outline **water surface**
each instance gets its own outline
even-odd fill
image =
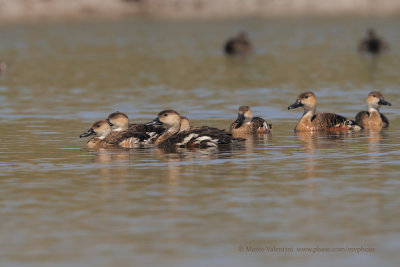
[[[400,246],[400,216],[399,147],[400,47],[400,19],[339,19],[326,19],[177,21],[147,20],[91,21],[0,25],[0,58],[8,63],[8,71],[0,76],[0,117],[2,141],[0,148],[0,256],[2,264],[14,266],[28,265],[51,266],[55,264],[95,266],[161,266],[259,266],[268,263],[278,266],[323,266],[328,260],[331,265],[397,266]],[[262,116],[274,125],[272,134],[247,140],[242,147],[211,152],[186,150],[170,153],[153,148],[131,150],[117,149],[89,150],[79,136],[94,122],[117,110],[125,112],[133,122],[148,122],[162,109],[172,108],[189,117],[193,125],[209,125],[226,129],[236,117],[236,108],[242,104],[251,105],[254,114]],[[318,97],[318,111],[333,111],[350,118],[365,107],[365,98],[370,91],[379,89],[393,105],[382,109],[391,122],[389,130],[330,136],[292,133],[302,110],[286,110],[299,93],[311,89]],[[224,39],[245,28],[255,45],[255,53],[247,58],[225,58],[221,52]],[[390,51],[377,59],[362,56],[356,52],[357,42],[370,25],[391,45]],[[331,248],[375,248],[371,253],[329,252],[248,252],[247,247]]]

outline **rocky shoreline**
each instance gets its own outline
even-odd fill
[[[288,16],[299,16],[312,15],[316,16],[337,15],[372,15],[383,16],[400,14],[400,0],[381,0],[377,1],[365,0],[341,0],[337,1],[323,0],[73,0],[69,1],[63,0],[0,0],[0,21],[16,21],[34,19],[105,17],[141,16],[175,18],[179,19],[196,18],[212,18],[256,16],[265,17]]]

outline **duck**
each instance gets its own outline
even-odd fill
[[[379,37],[375,33],[374,29],[370,28],[367,32],[367,37],[361,41],[360,42],[358,48],[359,52],[365,52],[374,55],[376,55],[383,51],[388,49],[389,48],[388,44]]]
[[[248,37],[246,32],[239,32],[237,35],[227,40],[224,46],[224,51],[226,55],[244,55],[250,53],[252,50],[252,45]]]
[[[300,120],[293,131],[298,132],[309,132],[332,131],[341,131],[345,132],[352,131],[359,131],[363,128],[358,125],[353,121],[349,120],[342,116],[334,113],[320,113],[316,114],[316,105],[317,103],[315,94],[312,92],[305,92],[300,94],[294,104],[290,105],[288,108],[288,110],[294,109],[299,107],[303,107],[304,112]]]
[[[161,127],[147,126],[143,124],[129,124],[129,120],[127,115],[125,113],[117,111],[118,112],[111,113],[106,120],[110,124],[112,129],[112,133],[107,137],[107,141],[113,144],[117,144],[122,147],[131,148],[138,145],[153,144],[160,134],[165,130]]]
[[[126,148],[132,148],[141,145],[145,144],[151,137],[146,132],[134,130],[133,127],[129,128],[125,130],[121,130],[113,131],[113,127],[119,127],[111,123],[109,119],[108,119],[95,122],[88,131],[80,135],[80,138],[89,136],[93,135],[95,136],[86,143],[89,148],[102,147],[104,148],[112,146],[118,146]]]
[[[161,148],[216,148],[220,145],[235,143],[246,140],[242,138],[235,138],[224,130],[206,126],[196,127],[180,132],[182,118],[179,113],[174,110],[165,110],[160,112],[156,118],[150,122],[146,123],[146,126],[159,125],[163,127],[167,130],[156,140],[155,145]]]
[[[357,124],[361,125],[364,129],[379,130],[383,128],[389,128],[389,121],[387,117],[379,111],[380,107],[383,105],[391,106],[391,103],[385,100],[383,94],[377,91],[374,91],[369,93],[366,100],[368,109],[368,111],[361,111],[356,115],[355,120]]]
[[[270,133],[272,128],[272,124],[268,124],[267,121],[262,118],[258,117],[253,117],[253,114],[249,106],[240,106],[238,109],[238,116],[236,120],[232,123],[228,131],[234,135],[247,135],[259,133]]]
[[[93,123],[93,124],[89,129],[89,130],[84,133],[80,135],[80,138],[87,137],[93,135],[95,136],[86,143],[89,148],[102,147],[107,147],[109,144],[103,140],[110,135],[112,131],[110,124],[105,120],[100,120]]]

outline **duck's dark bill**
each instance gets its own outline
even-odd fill
[[[296,102],[288,107],[288,110],[293,109],[300,107],[304,106],[303,105],[299,99],[297,99]]]
[[[391,106],[391,103],[390,103],[384,99],[382,98],[381,97],[378,103],[380,105],[386,105]]]
[[[85,137],[92,135],[96,134],[95,133],[91,127],[88,131],[80,135],[80,138]]]
[[[146,126],[157,125],[161,125],[163,124],[159,119],[158,117],[156,118],[152,121],[145,124]]]

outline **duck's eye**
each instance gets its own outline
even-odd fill
[[[305,99],[309,98],[307,97],[309,96],[305,96]]]
[[[373,95],[373,97],[376,97],[376,95]]]
[[[169,115],[167,114],[166,112],[164,115],[165,117]]]

